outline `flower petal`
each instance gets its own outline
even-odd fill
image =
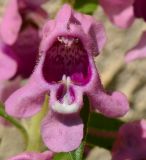
[[[10,81],[1,81],[0,84],[0,101],[4,103],[9,96],[15,91],[19,88],[20,88],[20,78],[17,78],[17,79]]]
[[[113,23],[119,27],[126,28],[128,27],[133,23],[134,19],[134,10],[132,4],[133,6],[134,0],[125,0],[127,1],[120,0],[100,0],[100,4],[103,8],[105,12],[109,17],[109,18],[112,22]]]
[[[86,15],[81,14],[76,12],[74,12],[74,15],[76,19],[80,22],[85,33],[88,34],[89,37],[91,37],[92,42],[91,46],[92,44],[92,52],[94,56],[97,56],[99,53],[103,48],[106,42],[106,36],[105,32],[104,27],[102,24],[102,23],[96,21],[93,17]]]
[[[118,135],[112,149],[112,154],[113,160],[123,160],[127,159],[131,160],[144,159],[146,158],[146,154],[145,150],[146,146],[146,121],[143,119],[139,121],[136,121],[132,122],[122,125],[120,128],[118,132]]]
[[[7,160],[52,160],[53,153],[49,151],[47,151],[42,153],[32,152],[26,152],[16,156],[9,159]]]
[[[18,74],[20,75],[24,78],[28,78],[32,73],[34,68],[35,67],[38,54],[40,39],[38,31],[35,27],[29,26],[24,29],[24,30],[19,33],[19,36],[16,41],[14,45],[10,47],[13,51],[15,55],[16,55],[18,60],[17,61],[18,65],[17,76]],[[31,38],[31,42],[30,40]]]
[[[3,41],[8,44],[11,45],[16,41],[18,34],[19,33],[22,22],[22,20],[18,10],[18,5],[17,0],[11,0],[10,3],[9,3],[7,8],[5,14],[1,23],[0,30],[0,34]]]
[[[56,17],[56,22],[58,26],[58,28],[60,23],[61,26],[60,27],[63,28],[65,27],[66,29],[66,25],[67,27],[70,20],[72,13],[72,8],[68,5],[66,4],[64,5],[63,6],[59,11]]]
[[[46,92],[44,89],[37,85],[37,82],[33,79],[31,79],[30,82],[27,83],[27,85],[19,89],[10,96],[5,103],[6,108],[6,112],[11,115],[15,117],[21,118],[24,117],[28,117],[33,115],[40,111],[41,107],[42,103],[43,104],[45,96],[45,92]]]
[[[141,59],[146,57],[146,31],[144,32],[143,33],[137,45],[129,51],[128,52],[125,58],[125,61],[128,63],[132,61],[137,59]]]
[[[3,80],[7,80],[13,77],[15,74],[17,70],[17,62],[9,56],[5,54],[3,50],[2,49],[1,47],[0,50],[0,81]]]
[[[94,56],[97,56],[101,51],[103,48],[106,42],[106,36],[105,32],[104,27],[101,23],[96,23],[98,22],[92,24],[90,29],[89,32],[90,35],[93,39],[93,51],[92,51]]]
[[[78,114],[72,115],[64,115],[51,112],[44,120],[42,124],[42,132],[43,140],[47,147],[51,150],[55,152],[66,152],[71,151],[77,148],[80,144],[83,137],[83,125],[79,115]]]
[[[94,107],[99,111],[106,116],[111,117],[117,117],[125,115],[128,112],[129,108],[128,101],[125,95],[119,92],[114,92],[110,94],[107,94],[107,93],[103,91],[98,91],[100,92],[92,93],[92,95],[90,97],[91,102],[93,106]]]

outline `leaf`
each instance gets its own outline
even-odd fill
[[[84,149],[84,145],[85,145],[83,141],[80,145],[75,151],[69,152],[69,154],[71,158],[71,160],[82,160],[83,156]]]
[[[84,126],[84,140],[86,137],[87,131],[88,129],[88,125],[90,124],[88,124],[90,120],[89,121],[90,117],[90,106],[89,101],[87,97],[84,97],[84,105],[80,113],[80,115],[82,119]]]
[[[4,106],[0,101],[0,116],[4,117],[5,113]]]
[[[122,124],[124,124],[124,122],[120,120],[112,118],[109,118],[102,115],[98,113],[92,112],[90,118],[90,120],[88,124],[88,127],[95,128],[97,128],[99,130],[114,131],[117,131]]]
[[[55,156],[53,160],[82,160],[82,156],[83,152],[82,154],[84,145],[82,142],[81,145],[74,151],[66,153],[60,153],[56,155]]]
[[[99,146],[110,150],[112,147],[115,140],[116,139],[112,138],[106,137],[108,138],[103,137],[99,137],[93,136],[89,134],[87,136],[87,142],[86,140],[87,144],[88,145],[92,147],[95,146]]]
[[[59,153],[55,155],[53,159],[54,160],[71,160],[69,154],[70,153]]]
[[[92,14],[96,9],[97,8],[97,4],[92,3],[88,3],[84,5],[80,8],[76,10],[79,10],[77,11],[88,14]]]
[[[92,14],[96,9],[98,5],[98,4],[97,0],[83,0],[85,1],[81,0],[83,1],[79,0],[76,0],[75,3],[74,8],[79,11],[87,14]]]

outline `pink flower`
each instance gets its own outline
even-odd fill
[[[145,11],[146,1],[144,0],[99,0],[102,7],[109,18],[116,26],[124,28],[127,28],[132,25],[132,24],[136,18],[142,18],[145,22],[146,20],[146,9]],[[133,48],[128,51],[126,56],[125,58],[126,62],[130,62],[137,59],[141,59],[146,57],[146,32],[143,32],[142,36],[140,39],[138,44]]]
[[[53,153],[49,151],[47,151],[42,153],[30,152],[26,152],[16,156],[8,159],[9,160],[53,160]]]
[[[112,155],[113,153],[113,160],[135,160],[146,159],[146,120],[140,120],[142,121],[137,121],[128,123],[123,125],[120,129],[118,133],[118,136],[113,148]]]
[[[39,34],[40,30],[40,26],[38,26],[36,17],[42,17],[44,20],[46,17],[46,12],[41,9],[37,4],[35,5],[23,0],[10,0],[2,21],[0,27],[0,39],[1,37],[0,46],[0,74],[1,72],[0,80],[6,80],[18,75],[20,75],[25,78],[27,78],[32,72],[36,63],[36,61],[38,54],[38,47],[40,42],[40,38]]]
[[[133,22],[135,19],[136,18],[142,18],[145,22],[146,20],[146,13],[145,9],[146,1],[144,0],[99,0],[100,4],[111,21],[116,25],[120,27],[125,28],[129,27]]]
[[[48,21],[44,27],[43,32],[43,37],[40,48],[40,54],[41,54],[39,62],[27,85],[20,89],[10,96],[10,97],[6,102],[6,110],[8,114],[18,117],[28,117],[33,115],[40,111],[46,94],[50,95],[50,111],[43,121],[42,126],[42,134],[44,142],[48,147],[50,149],[55,152],[67,152],[76,149],[80,144],[83,137],[83,124],[79,114],[83,104],[83,96],[86,95],[89,97],[93,109],[100,111],[103,114],[110,117],[117,117],[125,115],[129,108],[127,100],[123,94],[119,92],[107,93],[102,86],[98,72],[95,66],[93,55],[94,56],[99,54],[105,43],[106,39],[104,29],[101,23],[96,22],[93,17],[76,12],[68,5],[64,5],[59,12],[54,20]],[[15,99],[19,96],[19,99]]]

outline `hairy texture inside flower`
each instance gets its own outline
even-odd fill
[[[145,10],[146,5],[146,1],[144,0],[135,0],[134,5],[134,13],[137,18],[143,18],[146,22],[146,8]]]
[[[63,36],[59,36],[50,49],[48,49],[45,61],[43,68],[43,72],[45,80],[50,83],[55,83],[63,80],[64,75],[69,78],[72,82],[73,83],[77,85],[85,85],[90,79],[91,75],[88,57],[87,53],[84,48],[81,42],[78,38],[72,37]]]

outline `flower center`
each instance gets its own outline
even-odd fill
[[[145,8],[146,4],[146,0],[135,0],[134,5],[133,3],[134,9],[134,13],[137,18],[143,18],[146,22],[146,9]]]
[[[71,82],[70,77],[66,77],[64,74],[62,78],[62,83],[59,88],[57,92],[57,96],[56,94],[57,100],[59,100],[61,103],[70,104],[74,101],[75,97],[73,88],[69,85],[71,85]]]
[[[57,100],[53,106],[52,105],[53,110],[58,111],[56,112],[67,114],[65,113],[69,114],[67,113],[73,113],[78,111],[79,107],[75,102],[76,97],[73,87],[71,86],[71,82],[70,77],[66,77],[64,74],[62,78],[62,83],[59,87],[59,88],[56,93]]]
[[[56,83],[60,81],[62,81],[62,79],[64,75],[69,78],[71,82],[77,85],[84,85],[88,83],[90,79],[91,75],[91,70],[89,64],[89,60],[88,55],[81,42],[78,38],[69,36],[61,36],[57,37],[51,48],[47,50],[45,61],[43,67],[43,75],[45,79],[48,83]]]

